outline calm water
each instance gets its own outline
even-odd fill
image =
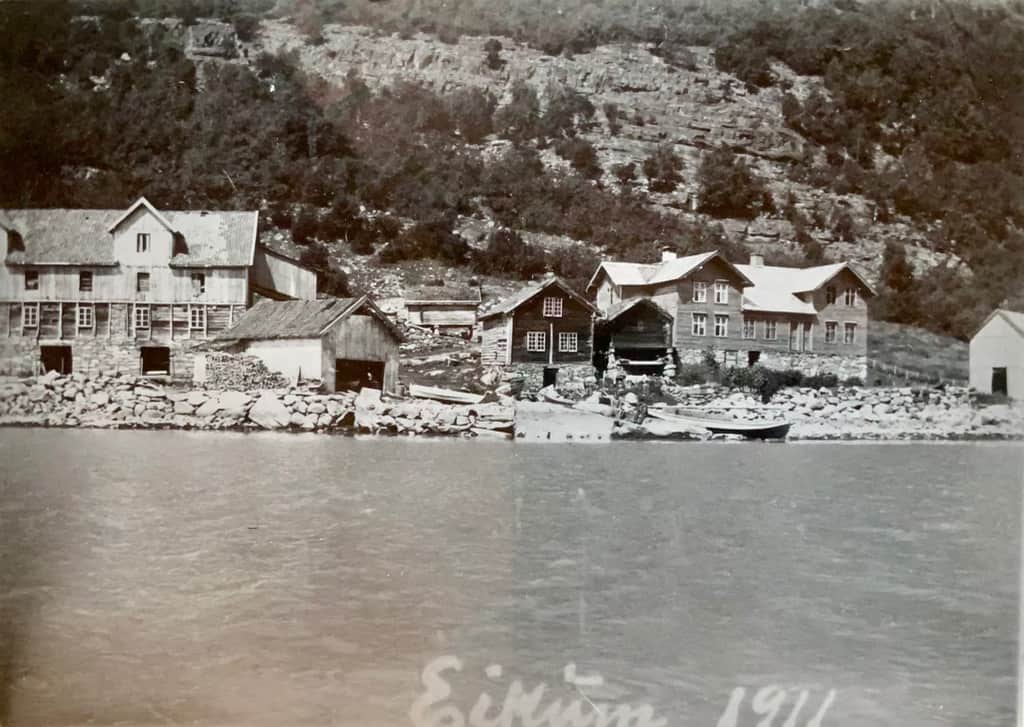
[[[442,655],[458,655],[465,668],[446,674],[463,715],[484,690],[500,704],[511,681],[549,686],[541,705],[586,695],[595,703],[649,704],[670,725],[715,726],[735,686],[749,688],[736,725],[754,727],[749,694],[772,684],[787,689],[787,706],[806,688],[808,703],[794,727],[803,727],[831,688],[838,691],[822,725],[1011,725],[1014,719],[1023,448],[1019,445],[827,445],[631,444],[580,446],[330,438],[319,436],[146,432],[3,430],[0,434],[0,678],[0,725],[408,725],[424,666]],[[582,675],[602,674],[604,686],[575,688],[562,679],[570,661]]]

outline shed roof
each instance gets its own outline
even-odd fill
[[[551,286],[556,285],[572,298],[595,314],[600,312],[593,304],[575,291],[567,282],[556,276],[550,275],[544,279],[528,285],[516,293],[500,301],[493,307],[482,315],[480,319],[487,319],[495,316],[512,312]]]
[[[0,227],[20,234],[24,249],[8,252],[6,263],[17,265],[116,265],[112,232],[131,214],[141,207],[154,214],[161,224],[180,235],[186,251],[174,255],[169,262],[172,266],[242,267],[251,265],[256,245],[258,211],[158,211],[142,197],[126,211],[113,209],[0,209]]]
[[[401,341],[401,335],[385,314],[372,304],[366,296],[355,298],[326,298],[315,300],[261,300],[243,314],[231,328],[219,334],[215,340],[261,340],[318,338],[338,322],[357,312],[364,310],[382,321],[397,339]]]
[[[658,314],[662,317],[672,321],[672,315],[662,308],[659,304],[649,297],[641,297],[618,302],[608,307],[604,312],[604,320],[609,321],[613,321],[639,305],[652,308]]]
[[[469,286],[425,286],[410,291],[406,298],[406,304],[469,305],[477,305],[482,301],[480,288]]]
[[[998,308],[991,312],[973,334],[972,339],[976,336],[997,316],[1002,318],[1020,335],[1024,338],[1024,313]]]

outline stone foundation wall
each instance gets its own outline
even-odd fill
[[[776,370],[796,369],[807,375],[834,374],[842,381],[855,376],[863,382],[867,382],[867,357],[822,353],[762,351],[757,364],[766,368]],[[737,366],[743,368],[748,366],[747,351],[738,351],[735,360],[727,359],[725,350],[712,349],[716,360],[722,367]],[[704,351],[695,349],[677,349],[677,357],[680,365],[696,365],[704,362]]]
[[[144,340],[116,337],[109,339],[102,337],[84,337],[54,340],[19,337],[0,339],[0,375],[28,376],[40,373],[41,345],[67,346],[71,347],[72,363],[72,373],[79,373],[89,376],[117,374],[141,374],[140,348],[148,342]],[[153,344],[166,346],[170,349],[171,375],[174,380],[185,382],[192,380],[194,368],[194,350],[203,342],[187,340]]]
[[[596,372],[591,364],[559,364],[555,387],[560,394],[569,398],[577,399],[585,396],[596,388],[597,384]],[[543,376],[546,365],[538,364],[513,364],[502,367],[503,379],[518,378],[523,379],[522,396],[533,396],[543,387]]]

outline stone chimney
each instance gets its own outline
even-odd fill
[[[674,260],[677,258],[677,253],[674,251],[665,249],[661,253],[661,261],[666,262]]]
[[[764,267],[764,259],[762,255],[756,254],[752,254],[750,257],[750,267]]]

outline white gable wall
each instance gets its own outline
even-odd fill
[[[138,266],[145,267],[166,263],[171,259],[173,248],[173,235],[145,206],[140,206],[114,230],[114,258],[125,266]],[[143,253],[137,252],[137,236],[141,233],[148,233],[150,237],[148,252]]]
[[[263,361],[270,370],[280,373],[294,383],[300,376],[304,379],[322,379],[322,342],[320,338],[313,339],[281,339],[249,341],[246,346],[244,352],[256,356]]]
[[[970,346],[970,385],[978,391],[984,393],[992,393],[992,368],[1004,366],[1007,370],[1007,382],[1008,394],[1011,398],[1024,400],[1024,336],[1010,325],[1002,315],[996,315],[971,339]]]

